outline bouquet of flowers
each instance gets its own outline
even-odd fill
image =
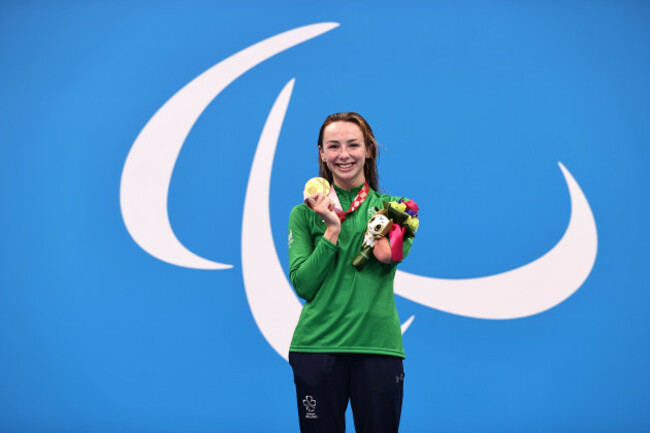
[[[419,209],[418,205],[412,200],[405,201],[400,200],[395,202],[383,202],[383,208],[372,216],[368,223],[368,228],[364,236],[361,250],[352,261],[352,265],[356,267],[360,272],[370,258],[370,253],[374,247],[375,241],[385,236],[389,237],[392,253],[393,261],[403,260],[403,239],[415,237],[415,233],[418,229],[419,225],[418,213]]]

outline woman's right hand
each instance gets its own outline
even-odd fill
[[[328,227],[332,226],[336,227],[336,226],[340,227],[340,220],[334,211],[335,205],[330,198],[321,193],[316,193],[307,197],[307,201],[314,212],[322,218]]]
[[[325,195],[321,193],[315,193],[307,197],[307,202],[314,212],[322,218],[327,227],[324,237],[325,237],[333,243],[336,244],[340,230],[341,222],[338,216],[334,211],[335,206],[331,199],[330,199]]]

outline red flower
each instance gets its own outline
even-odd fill
[[[410,201],[405,202],[406,207],[408,210],[412,210],[417,215],[418,210],[419,212],[419,208],[418,205],[412,200],[408,200]]]

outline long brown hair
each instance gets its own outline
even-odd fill
[[[378,146],[370,126],[362,116],[354,112],[344,112],[342,113],[335,113],[328,116],[321,127],[318,140],[319,155],[318,158],[320,176],[326,178],[330,184],[333,184],[333,177],[331,172],[321,157],[320,152],[323,148],[323,137],[325,128],[332,123],[340,121],[349,122],[356,124],[362,132],[365,144],[367,150],[367,154],[364,165],[364,176],[370,187],[375,191],[379,191],[377,166],[378,152]]]

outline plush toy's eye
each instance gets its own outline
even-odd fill
[[[378,230],[379,232],[381,228],[381,224],[378,224],[376,225],[374,230],[378,232]]]

